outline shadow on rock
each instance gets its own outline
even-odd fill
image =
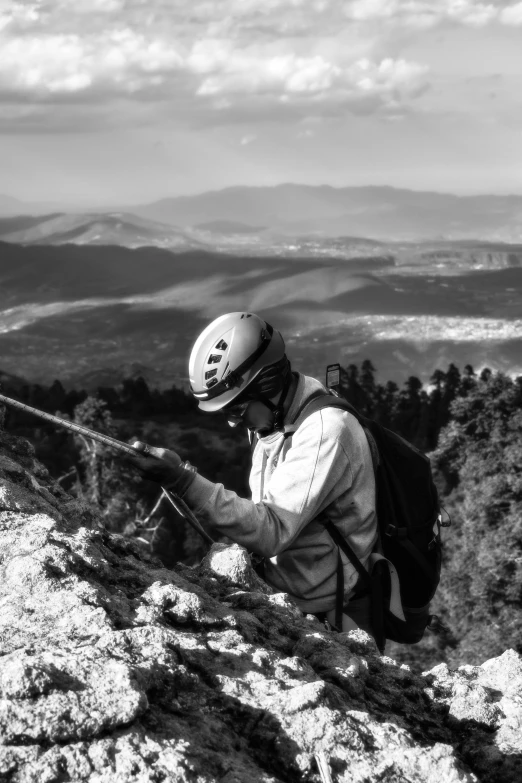
[[[165,780],[186,783],[270,783],[302,781],[320,783],[316,757],[320,753],[336,783],[395,783],[406,779],[420,783],[519,783],[522,745],[522,658],[512,651],[479,667],[462,667],[454,673],[442,665],[423,677],[379,654],[371,638],[361,631],[333,635],[314,618],[304,616],[286,594],[274,594],[254,572],[242,547],[216,544],[198,567],[167,570],[126,538],[105,534],[92,512],[66,495],[35,459],[29,445],[0,433],[0,747],[0,781],[7,783],[158,783]]]

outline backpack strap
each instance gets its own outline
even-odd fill
[[[337,554],[337,574],[336,595],[335,618],[335,625],[339,633],[342,631],[342,623],[344,599],[344,569],[341,555],[341,551],[338,547]]]
[[[328,394],[319,389],[303,402],[290,423],[285,425],[283,432],[285,438],[291,437],[305,419],[311,414],[324,407],[330,407],[331,401],[339,399],[333,395]],[[317,404],[318,400],[322,403],[317,407],[312,408],[312,404]]]
[[[343,551],[346,556],[359,575],[366,587],[371,588],[371,580],[370,576],[347,542],[345,538],[330,520],[323,525],[339,548]]]
[[[353,414],[359,421],[360,415],[354,407],[345,399],[329,393],[322,390],[318,390],[311,395],[301,406],[293,418],[292,424],[297,429],[300,424],[310,415],[324,408],[330,407],[343,409]]]
[[[379,651],[383,652],[385,643],[382,586],[379,568],[373,577],[369,574],[344,537],[330,520],[322,523],[338,548],[337,581],[336,592],[335,623],[338,630],[342,630],[342,619],[344,604],[344,571],[340,552],[342,550],[358,574],[359,578],[370,593],[372,610],[372,628]],[[285,437],[290,437],[309,416],[318,411],[327,408],[337,408],[352,414],[363,428],[369,445],[375,475],[380,465],[380,459],[377,445],[370,431],[364,425],[364,419],[358,411],[346,400],[335,395],[320,392],[308,398],[298,411],[292,424],[285,427]]]
[[[284,431],[285,438],[291,436],[304,421],[304,420],[317,411],[327,408],[334,408],[343,410],[352,414],[357,420],[364,430],[370,449],[374,471],[376,472],[380,463],[380,458],[378,448],[375,440],[372,434],[366,425],[366,420],[357,410],[353,405],[343,398],[320,391],[316,393],[306,400],[298,411],[290,425],[285,426]]]

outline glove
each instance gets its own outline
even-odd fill
[[[195,471],[188,463],[184,463],[175,451],[150,446],[139,441],[135,441],[131,446],[141,450],[144,454],[127,454],[127,461],[136,468],[144,479],[156,482],[167,489],[171,489],[178,494],[185,491],[195,478]]]

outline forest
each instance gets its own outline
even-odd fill
[[[444,661],[453,666],[480,663],[510,648],[522,651],[522,379],[485,369],[477,375],[469,364],[462,371],[454,365],[434,371],[427,386],[411,375],[400,389],[394,382],[378,383],[376,368],[368,359],[358,366],[352,364],[341,370],[341,393],[364,414],[398,433],[429,455],[445,511],[452,521],[451,527],[445,530],[442,578],[432,606],[444,625],[442,634],[426,636],[420,644],[408,647],[391,644],[388,654],[420,671]],[[98,388],[96,395],[77,390],[66,392],[58,379],[49,387],[28,384],[14,389],[4,384],[1,393],[125,441],[137,438],[153,445],[173,448],[209,479],[220,483],[244,496],[248,496],[249,449],[245,431],[230,429],[223,415],[200,413],[191,395],[175,387],[162,391],[149,389],[142,378],[125,380],[118,388]],[[156,484],[139,479],[134,470],[113,450],[9,407],[4,425],[11,433],[29,438],[35,446],[38,457],[67,491],[96,505],[107,529],[131,537],[155,554],[169,567],[180,561],[192,565],[205,553],[206,545],[162,497]]]

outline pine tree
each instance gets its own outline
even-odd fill
[[[360,382],[359,368],[355,364],[351,364],[345,369],[341,368],[341,392],[346,399],[363,414],[364,413],[367,400],[365,391],[363,389]]]
[[[450,415],[450,406],[454,399],[458,396],[461,385],[461,378],[459,369],[451,362],[446,371],[441,403],[442,405],[442,419],[441,423],[443,427],[449,421]]]
[[[79,434],[73,436],[78,443],[80,467],[81,494],[88,501],[97,505],[106,521],[106,527],[119,532],[134,514],[137,501],[137,486],[140,481],[131,467],[126,464],[124,459],[113,449]],[[116,429],[106,402],[89,395],[84,402],[74,408],[74,422],[99,432],[117,438]]]
[[[384,387],[380,387],[380,405],[378,406],[376,419],[384,426],[393,429],[395,425],[399,398],[399,387],[394,381],[388,381]]]
[[[465,396],[475,388],[477,382],[477,378],[472,366],[468,363],[464,368],[461,380],[459,395]]]
[[[362,393],[363,403],[363,407],[362,411],[366,417],[373,418],[375,411],[377,399],[377,387],[375,379],[375,368],[370,360],[367,359],[362,362],[359,382]]]
[[[47,407],[48,411],[60,413],[64,409],[67,396],[64,388],[62,384],[59,380],[55,380],[49,389],[48,394]]]
[[[394,424],[398,432],[408,440],[420,447],[424,447],[425,433],[421,433],[420,426],[424,418],[424,409],[427,405],[427,398],[426,394],[423,390],[422,383],[416,376],[410,376],[405,383],[399,395],[396,415],[394,420]]]

